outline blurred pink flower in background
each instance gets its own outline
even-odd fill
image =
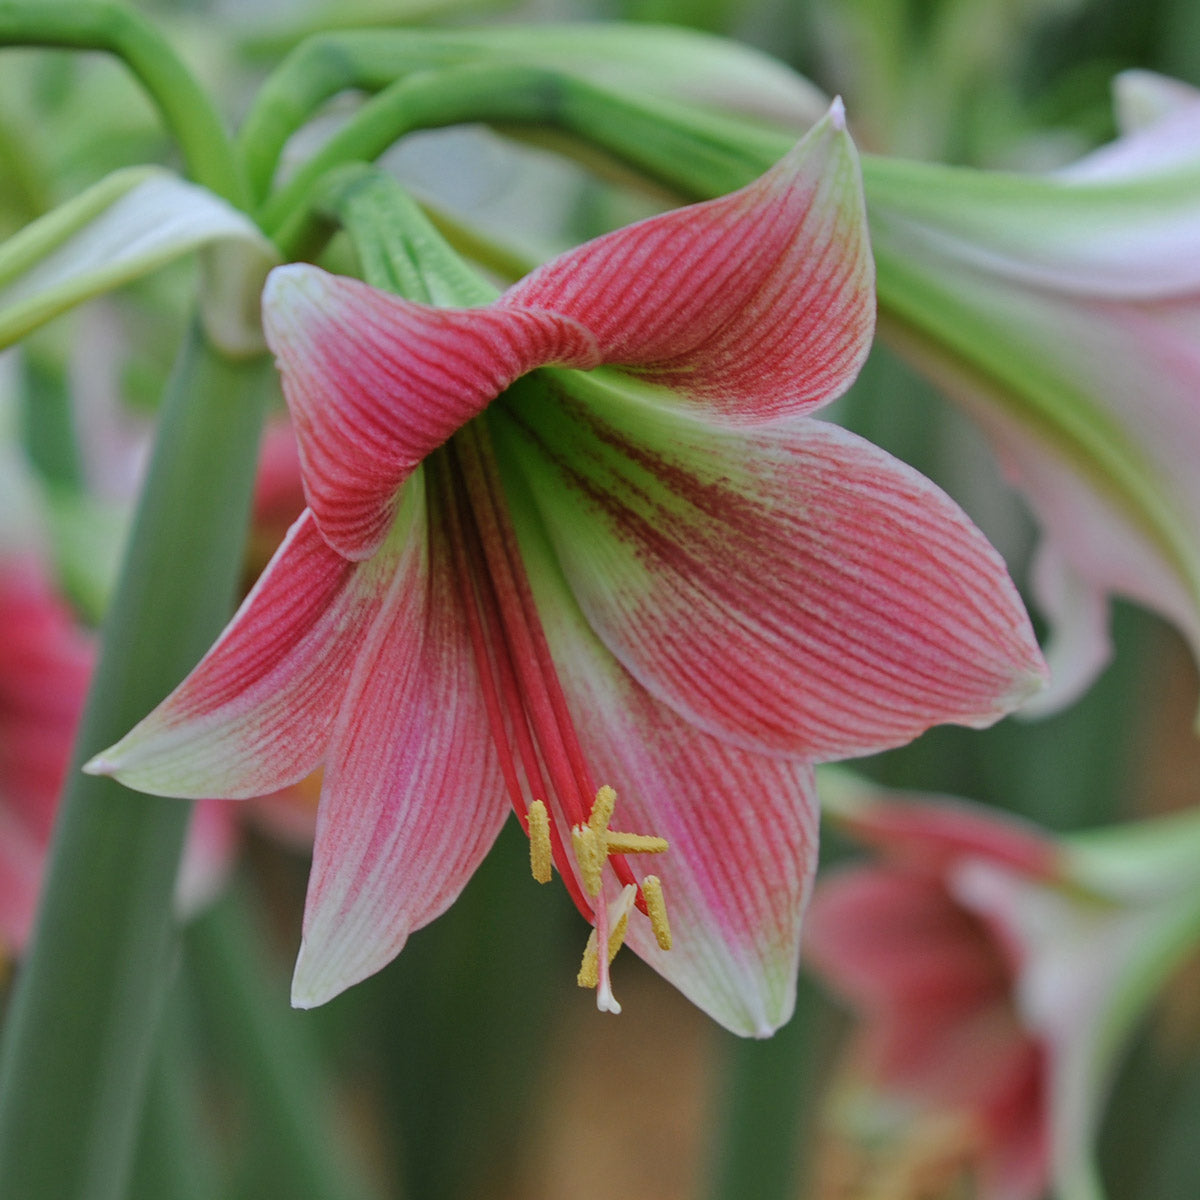
[[[906,803],[891,799],[839,820],[840,827],[879,851],[879,862],[837,869],[819,880],[808,917],[805,952],[808,965],[850,1003],[862,1020],[848,1069],[851,1076],[901,1104],[904,1124],[929,1123],[953,1134],[949,1141],[927,1147],[935,1156],[947,1154],[947,1168],[957,1172],[965,1159],[980,1178],[980,1195],[988,1200],[1034,1200],[1044,1192],[1049,1164],[1044,1046],[1022,1023],[1015,1002],[1019,957],[1011,945],[953,894],[954,871],[969,857],[992,859],[1038,879],[1055,870],[1055,843],[1011,821],[963,806]]]
[[[893,1163],[977,1179],[981,1200],[1038,1200],[1052,1184],[1060,1200],[1083,1200],[1100,1195],[1090,1149],[1115,1064],[1131,1027],[1168,973],[1200,938],[1200,813],[1056,838],[1011,816],[963,801],[906,795],[833,775],[821,784],[830,820],[875,854],[874,861],[836,868],[817,883],[806,932],[806,959],[813,971],[850,1004],[860,1018],[842,1080],[839,1125],[885,1132],[899,1152]],[[922,1128],[947,1135],[922,1142]]]
[[[8,951],[20,952],[29,934],[59,797],[94,658],[93,641],[76,624],[67,604],[56,594],[47,575],[33,555],[25,554],[0,564],[0,938]]]
[[[38,536],[26,533],[22,547],[0,557],[0,941],[7,952],[19,954],[30,932],[57,808],[95,660],[94,635],[80,625],[36,548]],[[182,915],[192,915],[216,896],[227,877],[238,847],[240,822],[247,816],[273,835],[301,849],[311,846],[315,819],[315,791],[303,784],[260,800],[247,810],[217,799],[201,799],[195,807],[175,896]],[[286,419],[268,424],[260,461],[247,568],[255,576],[303,506],[294,436]]]

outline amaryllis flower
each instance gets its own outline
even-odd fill
[[[1034,702],[1045,712],[1082,692],[1109,656],[1107,598],[1113,593],[1147,605],[1174,623],[1200,655],[1200,401],[1200,92],[1141,72],[1118,77],[1118,114],[1125,133],[1115,142],[1051,176],[1023,176],[873,159],[868,181],[872,236],[878,262],[881,331],[980,421],[1010,477],[1032,506],[1046,536],[1034,574],[1035,595],[1055,629],[1048,653],[1053,671],[1052,687]]]
[[[705,1010],[740,1033],[768,1034],[792,1009],[800,923],[816,854],[812,763],[903,743],[935,721],[988,725],[1041,684],[1043,666],[1020,603],[997,556],[956,507],[925,479],[863,441],[807,415],[846,388],[865,355],[873,328],[872,277],[856,158],[838,106],[784,160],[745,190],[620,230],[560,257],[479,308],[428,307],[304,265],[277,269],[267,284],[264,322],[294,419],[309,507],[222,638],[173,695],[89,768],[159,794],[245,796],[281,787],[323,764],[324,784],[293,1002],[316,1005],[389,962],[413,931],[449,906],[489,848],[510,805],[531,839],[532,871],[542,881],[556,871],[596,933],[579,976],[614,1010],[607,963],[623,938]],[[430,275],[432,294],[453,298],[457,275]]]
[[[845,831],[877,852],[877,861],[838,869],[817,884],[808,919],[805,951],[809,965],[857,1010],[861,1021],[841,1087],[844,1124],[888,1132],[903,1152],[878,1156],[876,1171],[912,1170],[918,1161],[929,1178],[943,1168],[950,1179],[964,1174],[978,1181],[980,1200],[1038,1200],[1052,1184],[1061,1200],[1084,1200],[1099,1195],[1090,1149],[1113,1067],[1130,1027],[1169,971],[1200,937],[1200,869],[1196,865],[1197,816],[1056,839],[1032,826],[967,802],[899,794],[839,781],[825,789],[827,811]]]

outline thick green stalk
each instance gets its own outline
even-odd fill
[[[188,977],[203,1006],[203,1012],[229,1065],[224,1074],[243,1093],[255,1133],[252,1141],[235,1147],[251,1173],[243,1194],[288,1196],[289,1200],[362,1200],[372,1194],[358,1168],[334,1133],[334,1096],[312,1035],[319,1017],[287,1007],[288,975],[274,959],[246,885],[236,882],[229,892],[189,928],[186,938]]]
[[[27,45],[108,52],[122,60],[148,93],[181,148],[190,176],[239,207],[245,207],[245,187],[226,131],[209,98],[168,42],[137,12],[112,0],[64,0],[55,4],[41,0],[0,0],[0,45]]]
[[[74,769],[63,801],[32,947],[19,975],[0,1050],[0,1175],[6,1194],[26,1200],[119,1200],[124,1191],[157,1017],[167,988],[176,938],[171,899],[189,806],[130,792],[112,779],[84,776]],[[157,447],[104,633],[103,646],[76,748],[75,766],[118,739],[180,679],[208,647],[227,615],[238,579],[260,422],[264,362],[234,364],[219,358],[196,328],[189,334],[162,411]]]

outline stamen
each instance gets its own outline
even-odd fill
[[[599,835],[605,833],[614,813],[616,798],[616,791],[610,785],[602,785],[596,793],[588,822],[589,826]]]
[[[528,832],[530,843],[530,857],[532,876],[540,883],[548,883],[552,877],[552,848],[550,834],[549,813],[543,800],[535,800],[530,804],[527,815]]]
[[[604,839],[608,854],[647,853],[651,854],[664,853],[669,847],[667,841],[661,837],[618,832],[606,832]]]
[[[610,966],[624,942],[628,927],[629,915],[632,909],[636,888],[627,884],[609,910],[609,918],[617,917],[608,938],[607,962]],[[595,988],[599,983],[598,932],[594,927],[590,932],[576,981],[580,987]],[[609,1011],[619,1012],[620,1008],[608,992]]]
[[[662,950],[666,951],[672,949],[672,938],[660,879],[655,875],[647,875],[642,882],[642,893],[646,902],[648,914],[657,943]]]

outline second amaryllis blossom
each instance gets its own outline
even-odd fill
[[[405,245],[433,300],[478,306],[432,308],[300,265],[275,271],[265,294],[265,324],[297,430],[309,507],[218,644],[172,696],[89,768],[160,794],[249,796],[281,787],[324,765],[324,786],[293,1002],[316,1005],[384,965],[461,891],[511,807],[530,836],[535,875],[556,870],[595,932],[580,975],[614,1009],[607,964],[623,939],[703,1008],[736,1032],[766,1035],[792,1010],[801,919],[817,857],[813,763],[902,744],[938,721],[988,725],[1040,687],[1045,670],[1019,599],[997,555],[950,500],[924,478],[864,441],[809,416],[853,380],[873,334],[873,279],[856,157],[837,106],[789,155],[745,190],[620,230],[557,258],[486,305],[423,225]]]
[[[1200,811],[1059,837],[1001,812],[963,801],[888,791],[840,773],[823,781],[827,818],[876,855],[874,861],[844,866],[821,879],[812,902],[806,947],[809,966],[853,1006],[861,1020],[841,1083],[833,1125],[851,1151],[842,1162],[855,1164],[855,1194],[917,1194],[955,1195],[966,1179],[981,1200],[1092,1200],[1103,1195],[1092,1151],[1109,1086],[1129,1034],[1166,979],[1200,939]]]
[[[1139,71],[1116,80],[1121,138],[1050,176],[1025,176],[875,159],[868,180],[884,335],[979,420],[1012,481],[1028,501],[1045,535],[1032,578],[1036,598],[1054,627],[1048,651],[1054,670],[1053,686],[1029,710],[1044,712],[1069,703],[1086,689],[1110,656],[1108,596],[1130,597],[1171,621],[1200,656],[1200,473],[1196,469],[1200,416],[1200,91]]]

